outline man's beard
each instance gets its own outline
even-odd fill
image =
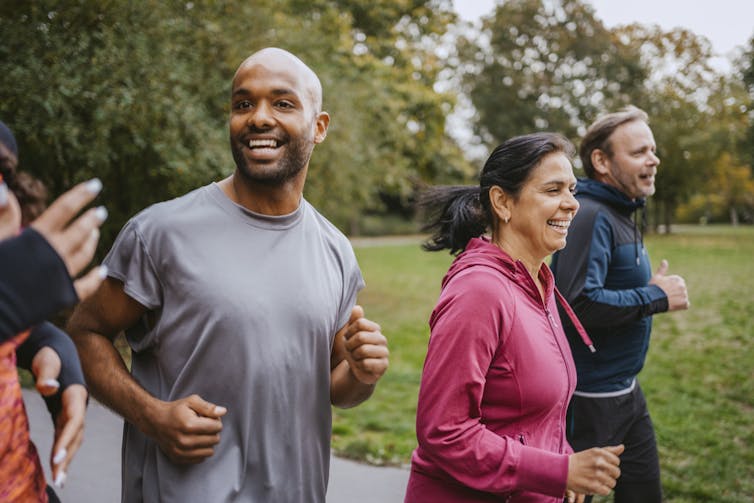
[[[305,167],[311,155],[313,148],[304,138],[286,143],[286,150],[283,156],[277,161],[277,165],[275,169],[267,170],[263,168],[256,170],[252,170],[242,150],[244,147],[238,146],[235,142],[231,141],[231,148],[233,157],[239,172],[246,180],[263,185],[273,186],[277,186],[281,185],[297,176]]]

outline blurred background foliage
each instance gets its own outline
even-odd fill
[[[332,117],[328,140],[315,151],[305,191],[306,198],[349,235],[413,231],[411,204],[415,190],[427,184],[472,183],[487,151],[508,137],[537,130],[562,131],[576,143],[588,124],[601,113],[632,103],[648,111],[662,159],[657,194],[652,200],[652,223],[667,229],[672,221],[753,223],[754,219],[754,118],[754,38],[729,71],[714,68],[709,40],[684,29],[665,31],[657,26],[633,25],[607,29],[590,6],[580,0],[511,0],[500,3],[478,28],[458,20],[450,0],[140,0],[4,0],[0,5],[0,117],[13,128],[19,141],[21,167],[42,179],[55,196],[76,182],[98,175],[106,186],[101,198],[111,212],[100,243],[106,249],[125,220],[154,201],[170,198],[231,173],[234,168],[228,147],[227,126],[230,81],[241,60],[264,46],[281,46],[298,55],[320,75],[325,93],[324,105]],[[459,129],[472,132],[462,142]]]

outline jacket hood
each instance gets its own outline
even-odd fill
[[[462,253],[454,260],[442,281],[442,289],[457,274],[471,267],[482,265],[494,269],[518,285],[529,295],[533,297],[540,303],[542,302],[539,292],[523,263],[515,260],[497,246],[493,244],[485,237],[471,239]],[[545,291],[545,298],[550,298],[553,294],[559,303],[573,323],[582,340],[591,352],[595,352],[594,345],[580,322],[566,300],[555,287],[553,276],[549,268],[544,263],[539,272]]]
[[[451,279],[460,272],[472,267],[482,265],[496,270],[520,286],[530,295],[541,302],[538,290],[529,276],[528,269],[520,262],[515,260],[497,246],[491,243],[488,238],[482,237],[471,239],[464,250],[452,263],[442,282],[443,289]],[[553,292],[554,282],[548,267],[544,267],[540,272],[540,278],[543,276],[547,297]]]
[[[586,196],[613,207],[627,214],[629,214],[645,206],[646,201],[643,197],[632,200],[619,190],[617,188],[596,180],[587,178],[583,178],[578,180],[576,188],[577,196]]]

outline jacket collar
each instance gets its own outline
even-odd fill
[[[639,198],[632,200],[619,190],[612,186],[596,180],[587,178],[583,178],[578,180],[576,188],[577,193],[577,197],[585,196],[596,200],[608,205],[625,214],[630,214],[645,206],[646,202],[645,198]]]

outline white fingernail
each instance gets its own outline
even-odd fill
[[[100,279],[106,279],[108,275],[109,270],[107,266],[105,265],[101,265],[98,269],[98,275]]]
[[[61,448],[55,455],[53,459],[53,464],[55,465],[59,464],[66,458],[67,454],[67,449],[65,448]]]
[[[216,406],[214,410],[215,414],[218,415],[226,413],[227,409],[224,407],[220,406]]]
[[[93,194],[97,194],[102,190],[103,186],[103,185],[100,179],[96,178],[95,178],[86,182],[86,188],[89,192]]]
[[[7,186],[4,182],[0,182],[0,207],[4,207],[7,206],[8,202],[8,190]]]
[[[108,216],[108,212],[106,208],[104,206],[100,206],[96,208],[95,213],[96,217],[101,221],[102,221],[106,220]]]
[[[59,388],[60,384],[56,379],[49,378],[51,379],[46,379],[40,382],[41,385],[48,387]]]
[[[55,478],[54,483],[55,487],[59,489],[62,489],[66,480],[67,476],[65,472],[62,471],[58,473],[58,474]]]

